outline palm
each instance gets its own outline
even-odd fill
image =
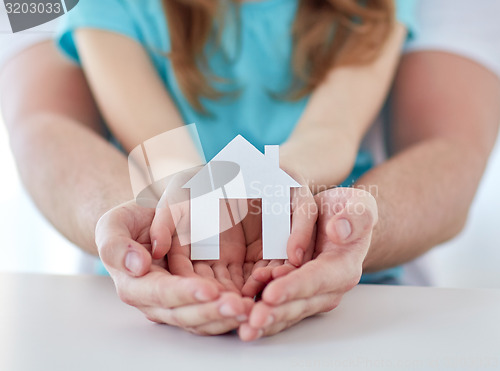
[[[177,175],[168,185],[158,205],[150,233],[159,244],[153,253],[154,258],[162,258],[167,254],[168,266],[171,273],[183,276],[202,276],[216,281],[223,289],[238,292],[245,296],[252,297],[256,296],[272,278],[286,274],[294,267],[290,264],[284,264],[285,260],[264,260],[262,249],[262,221],[261,207],[256,200],[231,200],[221,203],[220,238],[220,258],[216,260],[191,261],[190,228],[190,192],[182,187],[192,175],[192,171]],[[297,267],[304,260],[309,260],[312,254],[316,217],[315,202],[307,187],[306,191],[303,195],[298,192],[294,193],[292,207],[292,233],[287,251],[292,253],[291,259]],[[299,250],[305,251],[300,259],[294,254]],[[301,207],[313,204],[313,207]]]
[[[245,216],[242,221],[228,229],[221,232],[220,237],[220,258],[216,260],[208,260],[190,261],[190,245],[182,244],[178,233],[173,236],[171,248],[167,255],[170,273],[186,276],[197,275],[211,279],[215,279],[225,290],[234,291],[252,297],[258,294],[262,289],[265,283],[255,280],[251,275],[261,268],[269,269],[273,266],[283,264],[283,260],[268,261],[262,258],[261,218],[260,209],[253,201],[246,201]],[[187,234],[188,226],[188,214],[184,211],[177,225],[182,235]],[[229,213],[236,214],[241,209],[242,201],[229,201],[226,205],[231,205],[227,209]],[[239,220],[237,215],[233,220]]]

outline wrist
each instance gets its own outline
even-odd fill
[[[313,144],[308,143],[298,143],[291,141],[284,144],[280,147],[280,167],[299,182],[304,185],[308,186],[313,194],[316,194],[339,185],[348,177],[354,167],[357,154],[358,144],[351,145],[352,141],[348,141],[346,137],[334,136],[336,139],[334,145],[330,139],[330,137],[318,140]]]

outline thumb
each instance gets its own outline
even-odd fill
[[[108,271],[116,270],[121,271],[133,276],[141,276],[147,273],[150,269],[152,262],[151,255],[145,246],[135,241],[133,237],[134,228],[137,227],[137,219],[147,224],[150,220],[149,212],[143,208],[134,209],[137,207],[132,203],[112,209],[102,216],[98,222],[96,228],[96,243],[99,255],[103,263]]]
[[[375,198],[369,193],[363,190],[352,188],[340,188],[326,192],[331,192],[335,191],[335,197],[338,202],[336,204],[336,209],[330,217],[326,226],[326,233],[329,240],[335,244],[342,245],[351,243],[371,236],[372,231],[378,220],[378,211]]]
[[[99,255],[103,263],[108,271],[116,270],[127,274],[134,277],[139,277],[144,275],[150,271],[152,260],[151,255],[147,249],[142,245],[133,240],[119,237],[109,239],[99,247]]]

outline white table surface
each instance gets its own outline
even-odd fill
[[[319,370],[323,369],[352,370],[500,370],[500,290],[473,290],[359,285],[346,296],[339,308],[328,314],[312,318],[278,335],[251,343],[243,343],[233,334],[215,337],[199,337],[175,328],[148,322],[139,311],[120,302],[109,278],[86,276],[53,276],[18,274],[0,274],[0,371],[75,370],[243,370]]]

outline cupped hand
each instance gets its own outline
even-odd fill
[[[178,326],[198,334],[214,335],[224,333],[236,328],[247,319],[254,304],[253,299],[274,276],[282,276],[312,257],[314,228],[317,214],[315,206],[311,208],[311,196],[306,191],[306,197],[295,192],[292,198],[292,231],[287,247],[289,261],[262,260],[261,216],[254,200],[232,200],[226,203],[227,209],[235,214],[239,223],[223,231],[220,237],[221,245],[221,258],[217,261],[190,261],[189,244],[180,243],[189,236],[189,204],[186,200],[186,191],[180,187],[190,176],[185,174],[171,181],[156,209],[142,207],[132,201],[111,210],[100,219],[96,229],[96,240],[101,258],[114,281],[118,294],[123,301],[138,308],[152,321]]]
[[[155,213],[154,209],[139,206],[135,201],[130,201],[107,212],[99,221],[96,228],[96,241],[101,259],[113,280],[118,294],[122,301],[141,310],[147,318],[155,322],[177,326],[198,334],[210,335],[224,333],[237,327],[241,322],[246,320],[253,304],[250,300],[244,301],[239,294],[232,292],[224,292],[217,283],[200,276],[185,277],[170,274],[166,259],[152,259],[150,229]]]
[[[336,188],[320,193],[315,197],[319,212],[314,259],[306,263],[301,267],[285,275],[280,275],[280,271],[275,271],[273,275],[274,280],[267,285],[262,294],[262,300],[254,305],[248,322],[241,325],[239,329],[239,335],[242,340],[247,341],[275,334],[297,323],[307,317],[334,309],[340,302],[344,294],[354,287],[359,282],[362,272],[362,265],[369,248],[373,229],[378,217],[376,201],[368,192],[352,188]]]
[[[316,235],[316,223],[318,216],[318,209],[314,198],[308,186],[291,189],[291,232],[287,244],[287,260],[263,260],[262,239],[262,230],[260,220],[251,217],[257,215],[261,219],[261,214],[252,211],[260,209],[260,205],[255,203],[256,199],[249,203],[249,216],[242,223],[247,239],[247,255],[244,269],[245,279],[245,284],[242,290],[243,295],[252,297],[259,293],[274,279],[288,274],[312,258]]]
[[[189,213],[190,195],[188,190],[181,187],[192,177],[193,172],[185,172],[177,176],[169,183],[158,204],[151,228],[151,234],[153,242],[153,257],[157,259],[167,256],[171,273],[189,277],[200,276],[217,282],[226,290],[240,293],[244,296],[252,298],[259,294],[268,282],[273,278],[273,274],[284,275],[312,257],[317,216],[317,205],[308,187],[292,189],[292,224],[291,233],[287,246],[288,260],[264,260],[262,248],[262,212],[260,200],[220,200],[220,258],[216,260],[206,260],[190,261],[190,232]]]

